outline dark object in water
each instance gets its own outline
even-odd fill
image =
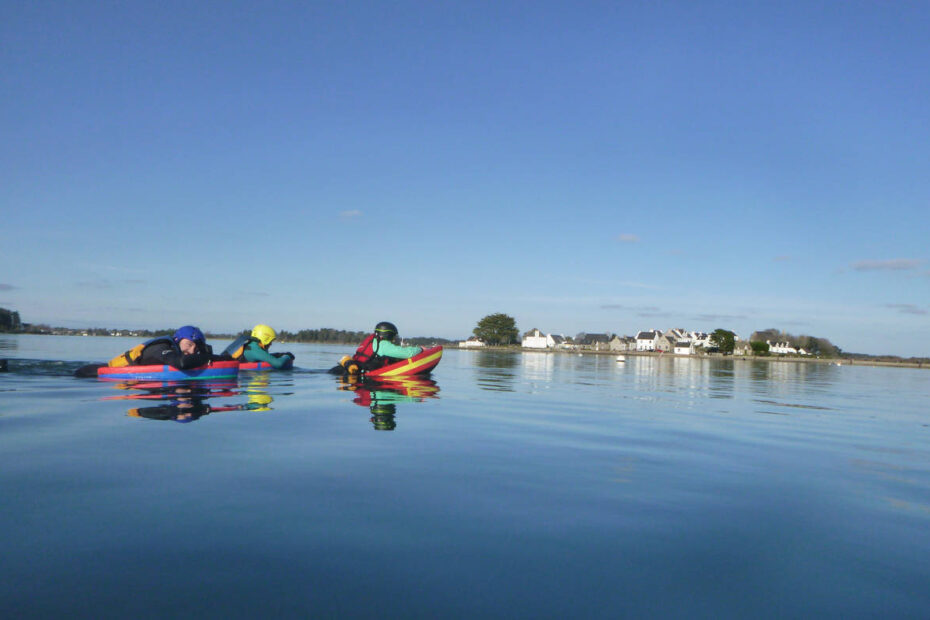
[[[79,368],[74,372],[74,376],[80,378],[95,378],[99,375],[97,372],[99,368],[107,366],[106,364],[88,364]]]
[[[8,361],[5,359],[0,359],[0,372],[7,372],[9,371],[8,366]]]

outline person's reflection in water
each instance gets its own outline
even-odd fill
[[[234,411],[271,411],[269,405],[273,399],[266,393],[255,390],[248,392],[248,402],[244,404],[217,406],[206,403],[209,398],[237,396],[242,392],[230,390],[237,384],[180,384],[124,383],[115,387],[126,390],[139,390],[137,392],[111,398],[138,400],[158,400],[167,401],[162,404],[129,409],[127,414],[132,417],[183,423],[195,421],[210,413]]]
[[[397,425],[395,420],[397,403],[423,402],[427,398],[438,398],[439,387],[434,381],[424,378],[411,378],[387,380],[375,380],[350,376],[340,377],[339,389],[354,392],[355,397],[352,402],[360,406],[368,407],[371,414],[370,420],[375,430],[393,431]]]
[[[137,417],[155,420],[169,421],[173,421],[181,423],[187,423],[197,420],[213,411],[213,409],[207,403],[191,401],[189,402],[182,402],[175,404],[167,404],[147,407],[133,408],[128,410],[128,415],[132,417]]]
[[[253,373],[245,387],[245,391],[248,397],[248,404],[246,408],[251,411],[270,411],[273,409],[269,405],[273,402],[273,398],[266,392],[269,385],[270,379],[268,372],[260,372],[258,373]]]
[[[197,420],[211,412],[213,408],[205,402],[212,393],[212,389],[204,386],[182,385],[149,386],[140,388],[129,384],[122,389],[142,389],[143,393],[127,395],[131,399],[154,399],[168,401],[162,404],[128,409],[128,416],[157,420],[185,423]]]
[[[375,430],[390,431],[394,430],[396,427],[395,414],[396,416],[396,405],[392,403],[374,403],[370,405],[370,410],[372,414],[371,421]]]

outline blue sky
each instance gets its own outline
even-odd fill
[[[0,7],[0,306],[18,310],[26,321],[70,326],[157,327],[193,323],[209,330],[237,330],[262,321],[281,329],[320,328],[364,329],[392,319],[404,334],[465,338],[483,315],[501,311],[514,316],[521,331],[633,333],[648,328],[731,329],[741,335],[771,327],[829,338],[846,351],[930,356],[930,4],[924,2],[278,3],[1,2]]]

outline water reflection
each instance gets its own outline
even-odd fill
[[[522,363],[524,375],[527,379],[534,380],[551,380],[554,368],[554,357],[556,354],[544,352],[524,352],[522,355]]]
[[[687,406],[711,399],[717,402],[739,400],[750,394],[766,413],[770,412],[772,403],[777,403],[782,413],[796,413],[800,410],[817,408],[816,401],[833,391],[844,369],[830,364],[810,362],[790,362],[767,359],[731,357],[694,357],[626,354],[620,362],[615,355],[576,355],[547,352],[525,351],[518,353],[488,351],[472,353],[474,363],[472,369],[477,389],[508,392],[525,390],[534,393],[568,384],[583,389],[621,389],[624,397],[669,399]]]
[[[516,375],[515,369],[521,362],[523,354],[505,351],[477,351],[474,358],[477,384],[480,389],[495,391],[513,392]]]
[[[352,376],[339,377],[339,390],[354,392],[353,404],[369,408],[371,415],[370,420],[375,430],[393,431],[396,427],[397,404],[402,403],[422,402],[428,398],[438,398],[439,387],[436,382],[428,378],[419,377],[395,378],[388,380]]]
[[[249,410],[256,411],[270,411],[273,400],[272,396],[268,392],[268,388],[270,381],[270,372],[255,372],[249,374],[248,378],[245,380],[244,391],[248,398],[248,402]],[[241,382],[244,377],[240,377]]]
[[[0,336],[0,351],[14,351],[18,349],[18,340],[13,338],[8,337]]]
[[[128,409],[127,414],[131,417],[186,423],[192,422],[212,413],[235,411],[269,411],[272,398],[264,388],[267,383],[253,377],[245,391],[241,390],[236,380],[180,382],[125,381],[114,384],[112,388],[126,392],[119,395],[106,396],[102,400],[121,400],[144,401],[153,403]],[[215,399],[236,397],[248,394],[248,402],[221,405],[208,402]]]

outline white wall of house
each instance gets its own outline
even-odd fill
[[[539,329],[534,329],[527,333],[522,340],[522,347],[534,349],[544,349],[553,348],[557,345],[551,334],[543,334]]]
[[[798,354],[798,350],[791,346],[788,342],[778,343],[774,343],[774,344],[769,341],[766,341],[770,348],[769,351],[774,354]]]
[[[459,342],[458,345],[461,348],[474,348],[485,347],[486,343],[476,338],[471,338],[467,340]]]
[[[677,355],[690,355],[694,354],[694,345],[689,341],[685,342],[682,341],[675,343],[674,352]]]
[[[658,332],[641,332],[637,334],[636,341],[636,351],[655,351],[658,339]]]

